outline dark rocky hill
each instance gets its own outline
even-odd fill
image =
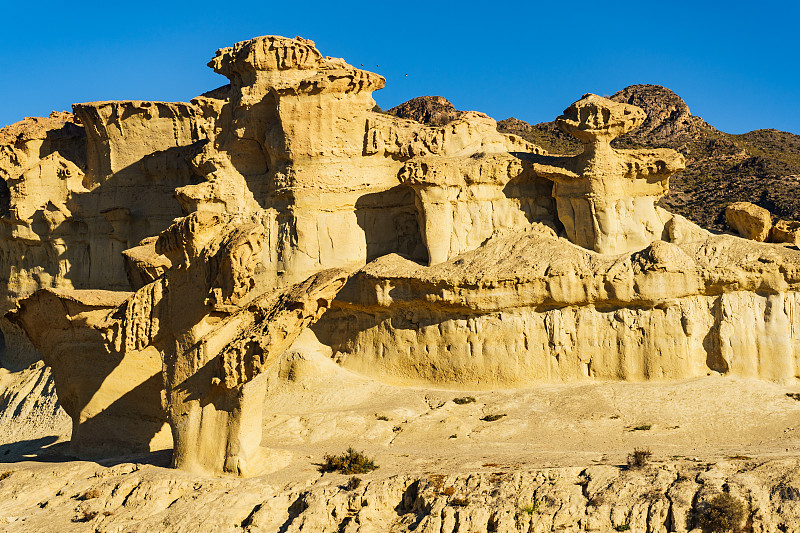
[[[634,104],[644,109],[649,116],[640,127],[615,141],[614,145],[621,148],[664,147],[678,150],[687,157],[687,169],[670,180],[670,193],[661,200],[661,205],[705,227],[720,230],[726,229],[723,212],[726,205],[736,201],[749,201],[768,209],[782,219],[800,219],[800,136],[772,129],[762,129],[739,135],[721,132],[699,117],[692,115],[686,103],[671,90],[657,85],[632,85],[612,95],[612,100]],[[580,143],[557,128],[554,122],[531,124],[512,117],[498,122],[498,131],[519,135],[553,153],[574,154],[580,150]],[[390,110],[393,114],[425,123],[441,124],[453,119],[461,113],[442,97],[418,97]]]
[[[454,120],[465,112],[457,110],[452,103],[442,96],[420,96],[412,99],[388,110],[386,113],[402,118],[414,120],[424,124],[435,125],[442,125]]]

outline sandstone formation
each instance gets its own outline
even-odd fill
[[[255,289],[253,274],[259,263],[263,228],[256,224],[233,223],[230,216],[200,211],[182,219],[160,234],[155,250],[168,256],[174,268],[133,293],[102,291],[55,291],[45,289],[22,301],[19,312],[11,317],[22,326],[53,370],[61,403],[73,420],[72,451],[83,458],[160,449],[169,444],[169,436],[160,430],[169,421],[174,441],[173,465],[186,470],[251,475],[265,467],[260,458],[261,410],[265,389],[260,376],[308,325],[320,317],[347,278],[340,270],[324,271],[297,285],[281,291]]]
[[[768,210],[748,202],[736,202],[728,206],[725,211],[725,215],[728,226],[738,232],[742,237],[760,242],[764,242],[769,238],[772,227],[772,218],[771,214]]]
[[[615,150],[609,143],[616,137],[634,128],[642,122],[646,115],[638,108],[624,104],[618,104],[595,95],[585,95],[583,99],[571,105],[557,121],[557,125],[583,142],[583,153],[573,157],[536,166],[537,173],[554,181],[553,195],[556,201],[559,218],[570,241],[600,253],[615,254],[638,250],[661,237],[667,220],[656,212],[655,203],[668,190],[668,179],[670,175],[684,168],[684,157],[671,150]]]
[[[672,148],[686,157],[686,169],[670,178],[670,191],[659,202],[660,206],[705,228],[721,231],[727,230],[724,212],[728,204],[745,198],[769,210],[781,219],[796,220],[800,211],[800,158],[800,135],[771,129],[761,129],[742,134],[730,134],[720,131],[700,117],[692,114],[683,99],[665,87],[647,84],[638,84],[623,88],[608,99],[642,108],[648,114],[642,125],[616,139],[613,144],[617,148]],[[553,153],[574,154],[580,151],[580,143],[559,130],[555,121],[532,124],[510,118],[498,122],[499,131],[520,136]]]
[[[185,103],[125,101],[75,104],[73,114],[23,122],[3,131],[0,160],[8,201],[2,270],[4,306],[13,310],[2,323],[8,344],[25,331],[52,371],[58,396],[73,422],[72,451],[81,456],[96,457],[153,450],[173,444],[173,466],[189,471],[246,476],[282,465],[279,451],[266,456],[260,446],[267,371],[308,327],[312,332],[292,350],[325,353],[345,368],[392,383],[481,389],[570,381],[680,379],[715,373],[778,380],[800,377],[800,252],[789,247],[714,234],[655,205],[668,190],[669,177],[685,167],[684,155],[667,148],[625,149],[612,147],[611,140],[645,123],[646,114],[638,107],[588,94],[567,108],[556,124],[582,144],[578,155],[553,155],[517,135],[499,133],[494,119],[469,111],[435,126],[376,112],[372,92],[384,87],[383,77],[321,54],[310,40],[266,35],[219,50],[209,65],[230,83]],[[2,364],[19,368],[36,361],[36,352],[6,350]]]
[[[749,202],[736,202],[729,205],[725,210],[728,227],[745,238],[761,242],[767,242],[797,246],[800,242],[800,222],[793,220],[778,220],[772,225],[773,215],[766,209]]]

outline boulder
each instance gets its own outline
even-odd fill
[[[765,242],[769,238],[772,227],[772,215],[768,210],[748,202],[737,202],[727,206],[725,212],[726,221],[729,227],[745,238],[761,242]]]
[[[780,220],[773,226],[770,235],[770,241],[776,243],[788,243],[797,246],[800,242],[800,222],[796,221]]]

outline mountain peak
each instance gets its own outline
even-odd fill
[[[701,119],[692,115],[688,106],[683,99],[669,89],[659,85],[643,84],[629,86],[612,95],[610,99],[619,102],[631,104],[641,108],[647,113],[647,119],[635,130],[626,135],[632,143],[654,146],[679,143],[688,140],[696,135],[700,127],[710,127]]]

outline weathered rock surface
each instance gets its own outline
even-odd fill
[[[768,210],[748,202],[736,202],[728,206],[725,211],[726,221],[729,227],[739,233],[742,237],[760,242],[764,242],[769,238],[772,227],[772,215]]]
[[[20,302],[20,310],[10,317],[23,328],[53,370],[62,405],[73,420],[71,451],[80,457],[98,457],[155,450],[174,445],[173,465],[184,470],[251,475],[266,466],[262,457],[260,420],[265,390],[264,378],[260,376],[305,328],[322,315],[346,280],[345,272],[337,270],[320,272],[301,284],[278,292],[265,288],[255,290],[254,271],[259,264],[263,229],[259,224],[233,223],[230,216],[201,211],[180,220],[162,233],[155,245],[156,252],[166,255],[173,268],[133,293],[102,291],[63,291],[43,290]],[[172,438],[163,430],[166,422],[172,427]]]
[[[677,379],[703,375],[711,371],[776,379],[795,378],[798,374],[797,315],[800,253],[777,245],[764,245],[726,235],[714,236],[675,216],[669,224],[673,242],[657,241],[643,251],[619,256],[600,256],[540,230],[492,239],[482,248],[428,269],[394,255],[373,262],[355,276],[330,313],[315,328],[322,341],[333,346],[338,361],[349,368],[398,383],[444,383],[460,387],[518,386],[540,382],[591,379]]]
[[[522,532],[526,531],[679,533],[700,532],[698,524],[712,498],[726,492],[742,503],[747,530],[796,532],[800,511],[797,461],[737,462],[707,465],[661,464],[638,470],[625,470],[615,466],[550,469],[522,472],[498,468],[494,473],[399,475],[364,481],[354,488],[347,488],[347,477],[336,476],[337,482],[317,483],[308,488],[297,487],[284,491],[273,485],[245,480],[211,480],[164,472],[152,466],[124,463],[104,470],[86,464],[70,468],[38,466],[23,472],[12,472],[0,485],[2,493],[15,495],[0,505],[0,515],[6,515],[5,532],[44,530],[57,526],[60,531],[118,531],[143,532],[156,530],[176,532],[203,531],[289,532],[312,531],[323,533],[350,531],[365,533],[418,531],[427,533]],[[32,477],[47,488],[25,485]],[[36,502],[48,501],[47,509],[37,509]]]

